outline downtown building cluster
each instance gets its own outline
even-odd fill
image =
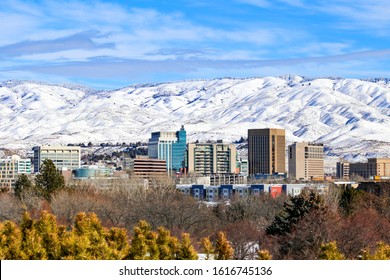
[[[284,129],[272,128],[248,129],[247,158],[239,157],[235,144],[228,144],[221,141],[200,143],[187,143],[187,134],[183,125],[178,131],[165,131],[153,132],[148,142],[148,155],[134,158],[121,158],[121,171],[114,170],[104,165],[100,166],[95,165],[89,166],[81,164],[81,146],[34,146],[32,159],[22,159],[16,156],[0,159],[0,187],[5,188],[11,188],[19,174],[26,174],[39,173],[40,167],[45,159],[50,159],[65,177],[76,179],[92,179],[112,177],[129,178],[136,178],[147,181],[152,178],[172,176],[176,178],[178,182],[177,186],[182,192],[196,196],[195,191],[199,191],[203,198],[217,197],[223,197],[222,193],[214,191],[223,186],[230,188],[232,193],[249,194],[259,190],[257,185],[247,185],[247,178],[254,179],[289,179],[304,183],[308,186],[325,179],[324,168],[324,147],[323,143],[297,142],[286,146],[286,133]],[[368,159],[368,163],[355,163],[341,162],[337,163],[337,178],[347,180],[353,175],[359,175],[366,179],[374,179],[390,177],[390,159]],[[280,191],[296,195],[302,187],[299,183],[295,186],[279,184],[274,186],[261,185],[261,191],[271,193]]]

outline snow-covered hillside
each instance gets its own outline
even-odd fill
[[[236,140],[242,136],[246,137],[248,128],[280,127],[286,129],[288,143],[303,140],[322,142],[328,147],[327,155],[348,156],[390,156],[390,82],[381,80],[365,81],[353,79],[311,79],[294,76],[240,79],[219,79],[131,86],[114,91],[95,91],[82,87],[65,85],[60,86],[41,83],[16,81],[4,82],[0,88],[0,147],[15,148],[28,148],[37,144],[86,143],[146,141],[152,131],[166,130],[177,131],[183,123],[187,131],[190,141],[213,139],[222,139],[226,142]]]

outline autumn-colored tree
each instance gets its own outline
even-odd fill
[[[4,259],[17,260],[26,259],[25,255],[22,249],[22,236],[20,228],[14,222],[10,221],[5,222],[0,224],[0,259]]]
[[[159,227],[157,231],[158,235],[157,239],[157,243],[159,250],[159,259],[162,260],[172,260],[176,259],[176,253],[178,250],[179,246],[179,242],[177,238],[171,235],[170,231],[162,227]]]
[[[229,242],[227,239],[226,234],[223,232],[218,232],[216,241],[215,242],[215,250],[214,248],[215,258],[217,260],[227,260],[232,259],[234,252],[234,251]]]
[[[320,247],[319,259],[324,260],[344,260],[345,258],[345,256],[341,253],[337,247],[337,243],[335,241],[324,244],[323,243]]]
[[[122,259],[128,255],[129,247],[126,231],[122,229],[113,228],[109,229],[103,228],[95,214],[91,214],[79,213],[76,218],[75,225],[68,230],[63,226],[58,225],[55,217],[51,214],[44,211],[38,220],[31,219],[27,212],[23,217],[20,226],[8,221],[0,225],[0,257],[3,259],[78,259],[90,260],[99,259],[105,260],[110,259]]]
[[[180,243],[176,237],[171,236],[170,231],[162,227],[158,228],[157,232],[152,231],[150,224],[143,220],[142,219],[134,229],[134,233],[131,241],[131,245],[128,257],[129,259],[140,260],[150,259],[159,260],[171,260],[175,259],[182,260],[191,260],[199,258],[191,242],[190,235],[187,233],[182,234],[182,238]]]
[[[360,251],[362,252],[359,259],[370,260],[390,260],[390,245],[386,244],[385,243],[381,241],[382,242],[378,242],[374,253],[372,254],[370,254],[370,250],[368,249],[364,249]]]
[[[257,253],[257,259],[260,260],[272,260],[272,257],[269,251],[267,250],[258,250]]]
[[[177,255],[177,259],[180,260],[196,260],[198,259],[198,255],[195,250],[193,246],[191,241],[190,236],[188,233],[183,233],[181,237],[181,240],[179,249]]]
[[[131,245],[128,258],[135,260],[155,259],[158,258],[157,253],[158,255],[157,235],[152,233],[150,224],[144,220],[140,220],[138,225],[133,228],[134,233],[131,241]]]
[[[214,252],[213,244],[212,243],[208,237],[203,237],[201,241],[201,245],[203,250],[203,252],[206,256],[206,260],[210,260],[213,256]]]

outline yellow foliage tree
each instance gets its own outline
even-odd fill
[[[335,241],[324,244],[323,243],[320,247],[320,252],[318,258],[322,260],[343,260],[346,258],[345,257],[338,249],[336,241]]]
[[[206,260],[210,260],[212,257],[214,253],[214,250],[213,245],[209,238],[207,237],[206,237],[201,240],[201,244],[203,251],[206,256]]]
[[[145,221],[141,221],[134,228],[134,233],[130,245],[126,230],[119,228],[104,228],[95,213],[78,213],[73,226],[68,229],[63,226],[58,225],[55,216],[44,210],[38,220],[34,220],[26,213],[23,217],[20,226],[10,220],[0,224],[0,259],[55,259],[78,260],[108,260],[131,259],[141,260],[148,259],[185,259],[190,260],[199,258],[191,242],[189,234],[183,234],[180,241],[164,228],[159,228],[157,232],[151,230],[150,225]]]
[[[58,226],[55,217],[49,213],[44,211],[38,220],[31,219],[29,215],[25,213],[19,226],[12,222],[8,221],[0,224],[0,259],[78,259],[89,260],[124,259],[128,254],[129,246],[125,229],[115,229],[117,228],[106,229],[102,227],[99,220],[95,214],[78,213],[74,227],[68,230],[63,226]]]
[[[257,255],[258,255],[257,259],[260,260],[272,260],[272,257],[268,250],[258,250]]]
[[[0,224],[0,259],[7,259],[16,260],[27,259],[22,249],[22,237],[20,228],[12,221],[7,221]]]
[[[226,237],[226,234],[223,232],[218,232],[214,251],[216,260],[227,260],[231,259],[234,253],[234,250],[230,244]]]
[[[390,245],[387,244],[383,242],[378,242],[376,248],[375,252],[372,254],[371,255],[369,250],[362,250],[361,259],[368,260],[390,260]]]
[[[180,260],[196,260],[198,259],[198,255],[195,250],[193,246],[191,241],[190,236],[188,233],[183,233],[181,237],[181,240],[179,249],[177,255],[177,259]]]
[[[158,235],[157,239],[157,243],[159,250],[160,256],[160,260],[172,260],[176,259],[176,253],[179,247],[179,242],[177,238],[172,236],[171,235],[170,231],[162,227],[159,227],[157,231]]]

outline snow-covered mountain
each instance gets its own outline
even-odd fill
[[[242,136],[246,137],[248,128],[280,127],[286,129],[288,143],[295,141],[315,141],[325,143],[328,155],[347,156],[390,156],[390,81],[377,79],[369,81],[353,79],[330,78],[312,79],[295,76],[279,77],[236,79],[228,78],[130,86],[121,89],[109,91],[94,91],[82,86],[64,85],[51,85],[42,83],[23,81],[5,81],[0,88],[0,147],[17,148],[30,147],[37,144],[47,144],[88,143],[146,141],[152,132],[161,130],[176,131],[184,124],[190,141],[213,139],[222,139],[226,142],[237,140]]]

